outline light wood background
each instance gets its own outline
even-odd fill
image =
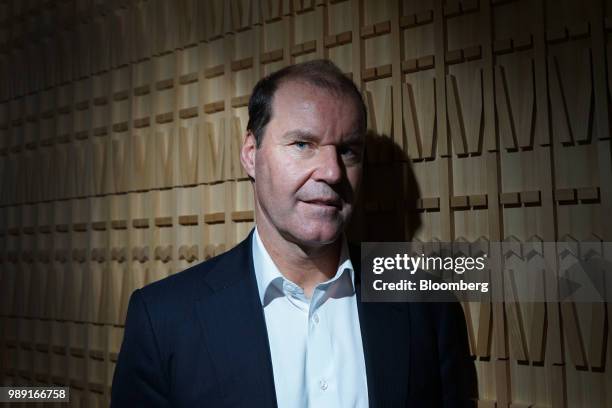
[[[107,406],[129,296],[131,291],[224,251],[244,237],[253,225],[251,186],[241,169],[237,152],[246,123],[248,95],[258,78],[288,64],[315,58],[330,58],[363,89],[370,113],[370,130],[396,149],[370,147],[360,222],[352,234],[362,238],[394,230],[407,239],[419,223],[418,240],[462,240],[485,245],[490,241],[515,241],[521,262],[556,262],[555,250],[521,255],[521,242],[567,241],[572,257],[580,258],[587,250],[576,241],[590,240],[590,252],[610,259],[600,242],[612,241],[612,153],[610,143],[610,75],[612,0],[539,0],[280,0],[0,1],[0,381],[4,384],[70,384],[73,406]],[[480,407],[612,407],[608,326],[611,313],[606,304],[503,304],[465,303],[470,344],[479,373]]]

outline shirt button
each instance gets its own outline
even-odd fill
[[[315,324],[318,324],[319,322],[319,318],[317,314],[314,314],[313,316],[313,320]]]
[[[328,387],[328,385],[327,381],[323,380],[320,380],[319,385],[321,390],[325,391]]]

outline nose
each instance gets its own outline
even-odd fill
[[[318,181],[323,181],[330,185],[339,183],[342,179],[343,173],[342,161],[335,146],[327,146],[320,148],[319,155],[319,159],[317,164],[317,168],[313,176]]]

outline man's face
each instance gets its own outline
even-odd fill
[[[281,85],[274,94],[271,119],[267,125],[260,147],[256,149],[251,146],[250,153],[253,162],[245,165],[248,174],[255,179],[254,184],[258,226],[264,223],[277,231],[284,239],[306,247],[316,247],[334,242],[341,234],[351,216],[361,178],[364,137],[359,128],[360,119],[358,107],[352,98],[300,82],[291,81]],[[254,143],[254,135],[248,135],[245,144]]]

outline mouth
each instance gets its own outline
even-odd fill
[[[311,199],[313,200],[308,200],[304,201],[305,203],[318,206],[322,208],[334,209],[341,210],[342,206],[341,200],[316,199]]]

